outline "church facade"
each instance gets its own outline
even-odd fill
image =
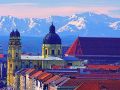
[[[62,56],[62,44],[61,39],[57,33],[55,31],[55,26],[52,24],[49,29],[49,33],[44,37],[43,41],[42,50],[42,54],[41,56],[37,56],[23,55],[21,54],[22,50],[21,50],[22,48],[20,34],[18,31],[19,30],[13,31],[11,32],[10,35],[8,51],[7,66],[7,86],[9,86],[16,87],[14,86],[15,84],[15,73],[21,69],[23,68],[27,68],[44,69],[51,69],[51,67],[55,65],[58,66],[62,67],[64,68],[65,66],[70,64],[70,66],[72,62],[74,66],[77,66],[75,65],[80,66],[80,61],[78,60],[79,61],[74,60],[72,61],[66,60],[66,62]]]

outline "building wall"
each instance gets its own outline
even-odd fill
[[[30,83],[29,74],[26,74],[26,90],[29,90]]]
[[[13,88],[16,90],[20,90],[20,74],[15,74],[15,84]]]
[[[47,58],[49,56],[54,56],[52,55],[52,51],[53,49],[55,54],[53,55],[56,57],[61,57],[62,55],[62,51],[61,44],[43,44],[42,47],[42,56],[43,58]],[[58,55],[58,50],[60,50],[60,53]],[[44,50],[47,50],[47,54],[45,53],[46,51]]]
[[[72,66],[81,66],[81,61],[75,61],[67,60],[69,61],[65,61],[65,65],[69,65],[71,62]]]
[[[25,90],[26,85],[24,84],[26,83],[25,76],[21,75],[20,76],[20,90]]]
[[[51,66],[54,65],[64,66],[64,61],[62,60],[43,60],[43,68],[46,69],[51,69]]]
[[[57,90],[57,86],[53,86],[49,85],[48,89],[49,87],[49,90]]]
[[[41,69],[42,67],[42,61],[40,60],[21,60],[22,62],[21,61],[22,65],[22,68],[30,68]]]

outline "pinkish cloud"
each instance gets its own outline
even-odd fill
[[[20,17],[41,17],[39,18],[47,17],[53,15],[57,15],[61,16],[62,14],[62,16],[71,15],[75,13],[89,12],[93,12],[101,14],[106,14],[114,16],[116,16],[118,15],[110,14],[110,11],[114,10],[118,10],[120,8],[114,7],[50,7],[52,8],[44,7],[38,7],[33,5],[29,3],[28,4],[26,3],[21,5],[21,4],[18,3],[13,5],[9,4],[6,4],[0,5],[0,14],[1,16],[6,15],[8,15]],[[118,17],[120,17],[119,14]]]

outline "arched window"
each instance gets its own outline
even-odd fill
[[[22,62],[22,68],[25,68],[25,62]]]
[[[10,64],[10,68],[12,68],[12,64]]]
[[[18,57],[18,53],[16,53],[16,57]]]
[[[30,68],[32,68],[33,64],[32,66],[32,62],[30,62],[29,66],[30,64]]]
[[[55,51],[53,49],[52,51],[52,55],[55,55]]]
[[[60,50],[58,50],[58,55],[60,55]]]
[[[26,67],[27,69],[29,65],[26,65]]]
[[[49,54],[48,53],[47,49],[45,49],[45,55]]]

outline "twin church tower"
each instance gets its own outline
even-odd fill
[[[9,86],[13,86],[15,77],[13,76],[15,76],[15,72],[21,69],[22,67],[23,61],[22,63],[21,56],[22,56],[21,53],[22,44],[21,46],[20,32],[19,34],[18,30],[14,31],[13,30],[10,34],[9,44],[8,53],[7,68],[7,85]],[[49,33],[45,36],[43,40],[42,51],[42,59],[44,60],[45,58],[52,57],[57,57],[61,58],[62,54],[61,40],[59,36],[58,37],[58,33],[57,35],[55,31],[55,26],[52,24],[49,29]],[[35,65],[38,63],[38,59],[35,64],[34,62],[34,66]],[[25,68],[29,68],[28,67],[30,68],[31,67],[29,66]],[[26,62],[28,62],[27,60]],[[39,65],[41,65],[40,63]]]

